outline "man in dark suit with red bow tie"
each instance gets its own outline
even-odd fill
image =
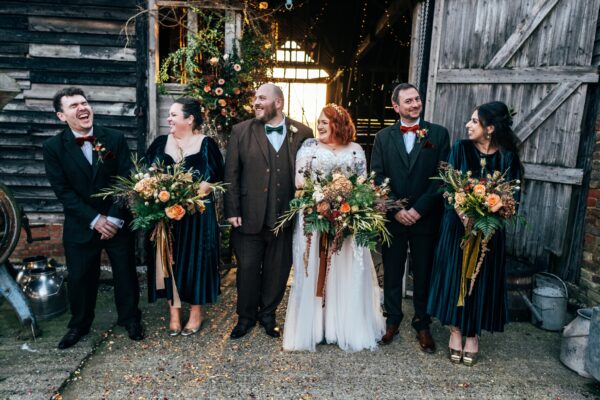
[[[121,132],[93,125],[93,112],[83,91],[79,88],[69,87],[61,90],[54,95],[53,104],[59,119],[69,125],[66,129],[44,143],[43,151],[47,177],[58,199],[62,203],[64,211],[63,241],[68,273],[68,297],[72,316],[68,326],[69,330],[58,344],[59,349],[65,349],[74,345],[89,332],[93,320],[100,273],[101,250],[105,249],[110,259],[115,285],[115,300],[118,317],[117,323],[125,327],[131,340],[141,340],[144,336],[140,322],[141,314],[138,308],[139,292],[132,235],[126,220],[127,212],[110,198],[104,199],[92,196],[113,183],[115,176],[128,176],[131,168],[130,153],[124,136]]]
[[[386,178],[390,178],[391,198],[404,199],[408,202],[404,208],[391,211],[388,216],[389,221],[388,228],[393,237],[391,246],[383,246],[382,252],[384,268],[384,304],[387,315],[387,330],[381,341],[382,344],[390,344],[397,333],[402,317],[402,284],[408,249],[410,248],[414,286],[413,291],[413,301],[415,312],[412,324],[416,331],[420,347],[424,352],[431,353],[435,352],[435,343],[429,331],[431,319],[426,311],[433,257],[443,210],[443,200],[438,190],[440,181],[429,179],[437,175],[439,163],[447,160],[449,152],[449,135],[447,129],[441,126],[421,120],[422,104],[419,92],[415,86],[403,82],[395,88],[392,94],[392,106],[401,118],[395,125],[384,128],[376,134],[371,160],[371,168],[377,175],[379,182]]]

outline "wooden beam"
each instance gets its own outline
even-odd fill
[[[401,13],[410,7],[410,3],[407,1],[396,0],[391,2],[391,3],[384,15],[379,19],[375,26],[373,33],[364,38],[362,42],[358,45],[356,56],[359,59],[365,56],[370,49],[376,44],[377,40],[387,32],[390,26],[394,24],[398,20],[401,15]]]
[[[160,63],[158,48],[159,42],[158,6],[156,4],[155,0],[148,0],[148,23],[147,62],[148,71],[147,88],[148,97],[147,124],[148,129],[146,137],[146,146],[150,145],[155,138],[159,135],[158,130],[158,120],[159,116],[158,109],[158,92],[157,88],[158,74],[158,70]]]
[[[0,73],[0,109],[12,100],[16,95],[20,94],[21,90],[16,80],[6,74]]]
[[[513,129],[520,142],[524,142],[552,113],[556,111],[561,104],[570,96],[574,93],[581,84],[579,81],[569,81],[559,84],[553,88],[547,96]]]
[[[131,26],[127,27],[120,21],[111,21],[84,19],[78,20],[70,18],[48,17],[42,17],[30,16],[28,19],[28,30],[42,32],[69,32],[78,33],[105,34],[118,35],[122,34],[135,35],[135,31]]]
[[[334,82],[338,79],[342,77],[344,73],[345,69],[343,68],[338,68],[334,75],[330,78],[329,82],[330,84]]]
[[[136,107],[134,111],[137,119],[137,148],[138,156],[143,156],[147,148],[146,144],[148,128],[148,83],[149,78],[147,66],[149,53],[148,48],[148,21],[149,19],[147,15],[137,17],[135,23],[136,40],[135,41],[137,74],[136,91]],[[137,2],[140,8],[146,7],[146,0],[138,0]],[[150,79],[155,78],[151,75]]]
[[[125,61],[136,61],[135,55],[136,53],[135,49],[119,47],[89,46],[71,45],[57,45],[39,44],[31,43],[29,46],[29,55],[32,57],[59,58],[89,59],[100,60]]]
[[[527,163],[523,163],[524,169],[524,177],[525,179],[542,181],[547,182],[581,186],[583,178],[583,169],[575,168],[569,168]]]
[[[92,107],[95,115],[109,115],[134,117],[135,115],[134,111],[135,107],[135,103],[108,102],[104,103],[94,103]],[[4,109],[6,111],[29,111],[54,112],[54,110],[51,99],[44,100],[40,99],[28,99],[24,101],[14,101],[11,103],[6,105]]]
[[[119,102],[130,102],[134,103],[136,100],[136,87],[98,86],[90,85],[80,85],[80,87],[86,94],[91,103],[104,101]],[[63,84],[39,84],[33,83],[30,90],[25,90],[23,93],[25,99],[52,99],[53,95],[59,90],[65,87]]]
[[[282,82],[303,83],[327,83],[329,82],[328,77],[322,77],[320,78],[313,78],[305,79],[297,78],[299,79],[279,78],[273,78],[272,81],[276,83],[277,82]]]
[[[597,66],[557,66],[555,67],[541,67],[510,69],[496,69],[492,70],[482,69],[442,69],[438,70],[437,83],[452,84],[495,84],[499,83],[522,84],[553,83],[559,83],[567,81],[578,81],[582,83],[597,83],[599,78]]]
[[[536,6],[532,9],[530,16],[523,21],[516,29],[514,33],[509,38],[492,59],[485,68],[490,69],[503,68],[538,26],[556,5],[560,0],[546,0],[544,1],[539,1]]]
[[[437,88],[437,76],[440,57],[441,38],[443,33],[444,23],[443,15],[445,7],[445,0],[436,0],[434,4],[434,12],[432,32],[432,39],[429,65],[427,90],[424,114],[425,121],[433,121],[433,118],[435,110],[435,100]]]
[[[135,9],[129,9],[117,8],[113,6],[106,7],[49,6],[46,4],[27,4],[34,2],[11,1],[3,1],[0,10],[0,15],[22,15],[46,17],[55,17],[81,19],[89,18],[89,19],[126,21],[135,14]]]
[[[162,0],[158,0],[154,2],[158,7],[192,7],[200,9],[209,9],[216,10],[214,9],[225,10],[236,10],[240,11],[244,9],[242,6],[236,5],[231,4],[227,2],[217,1],[207,1],[203,0],[189,1],[178,1]]]

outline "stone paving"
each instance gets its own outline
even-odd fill
[[[281,350],[281,339],[270,339],[259,326],[245,337],[236,341],[229,340],[229,334],[235,323],[235,288],[231,278],[225,282],[219,303],[206,308],[206,322],[199,333],[190,337],[167,337],[167,304],[142,304],[147,337],[143,342],[131,342],[122,328],[110,328],[116,318],[110,290],[101,292],[93,333],[75,347],[62,351],[56,350],[56,344],[64,332],[67,316],[41,324],[45,334],[34,343],[15,340],[15,318],[11,319],[10,310],[4,303],[0,308],[0,399],[47,399],[58,393],[64,399],[172,399],[176,398],[307,399],[545,399],[600,399],[600,383],[580,377],[559,362],[560,334],[541,330],[528,323],[511,323],[503,334],[484,334],[481,339],[479,363],[472,368],[451,364],[447,359],[448,332],[436,322],[431,330],[438,343],[438,351],[433,356],[420,352],[408,321],[403,322],[399,338],[390,345],[371,352],[345,353],[334,345],[320,345],[315,353],[288,353]],[[285,310],[281,307],[278,318],[282,323]],[[405,301],[407,312],[411,313],[410,301]]]

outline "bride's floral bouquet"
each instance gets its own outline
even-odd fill
[[[485,159],[481,159],[482,174],[481,178],[473,178],[471,171],[463,172],[447,164],[443,164],[440,168],[438,176],[431,179],[438,179],[443,181],[441,189],[447,202],[455,208],[465,224],[465,235],[461,243],[463,253],[461,283],[458,306],[463,306],[466,289],[466,279],[470,280],[469,296],[472,293],[476,279],[485,258],[485,253],[489,250],[487,246],[496,231],[503,228],[509,223],[523,223],[523,219],[517,215],[517,202],[514,195],[520,191],[520,180],[507,180],[508,170],[503,173],[496,171],[490,174],[484,174]]]
[[[290,209],[280,217],[274,230],[276,234],[297,215],[302,213],[304,222],[303,228],[307,243],[306,262],[313,232],[317,232],[328,239],[328,256],[340,250],[345,239],[350,236],[354,237],[356,244],[374,250],[380,239],[389,245],[390,235],[385,225],[387,221],[385,217],[389,204],[388,195],[390,190],[387,179],[380,185],[376,185],[374,179],[374,172],[369,176],[359,174],[352,168],[348,167],[334,170],[328,174],[307,167],[301,171],[304,176],[304,188],[296,191],[295,198],[290,201]]]
[[[210,187],[214,191],[224,191],[224,185],[220,183],[201,185],[202,179],[194,179],[193,170],[184,170],[183,161],[169,166],[161,164],[144,165],[134,158],[133,162],[134,168],[129,177],[116,176],[116,184],[102,190],[93,196],[105,198],[112,197],[114,201],[126,205],[131,211],[133,215],[131,226],[133,230],[148,229],[154,228],[151,237],[157,248],[157,264],[160,263],[166,277],[171,276],[172,254],[172,238],[170,226],[171,221],[181,220],[185,215],[204,212]]]

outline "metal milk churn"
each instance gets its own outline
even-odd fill
[[[588,341],[587,355],[585,364],[585,368],[596,380],[600,381],[600,306],[592,307],[592,314],[590,322],[590,327]]]
[[[64,283],[64,279],[58,272],[53,264],[48,262],[47,258],[42,256],[37,256],[24,259],[24,266],[17,276],[17,281],[21,286],[24,293],[28,299],[32,310],[36,317],[41,320],[49,319],[59,315],[66,311],[67,307],[66,291]]]
[[[592,377],[585,367],[585,363],[588,347],[588,343],[590,328],[590,321],[592,313],[592,308],[586,308],[577,310],[577,317],[563,329],[560,356],[560,361],[569,368],[576,372],[580,375],[587,378]]]

